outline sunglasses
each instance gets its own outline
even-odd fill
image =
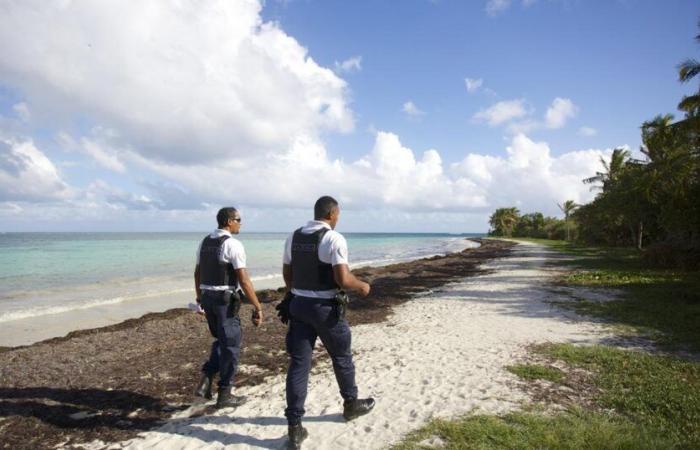
[[[242,219],[240,218],[231,218],[233,219],[229,219],[236,222],[240,224],[242,221]]]

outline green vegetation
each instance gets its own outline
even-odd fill
[[[609,160],[602,160],[603,170],[582,181],[600,191],[593,202],[580,206],[570,201],[558,206],[564,214],[564,220],[544,216],[538,212],[521,215],[516,207],[498,208],[490,218],[490,235],[521,238],[546,244],[571,256],[569,260],[556,262],[575,269],[561,281],[570,286],[615,288],[623,292],[619,298],[605,301],[586,299],[561,303],[582,313],[603,317],[618,325],[640,331],[673,349],[686,349],[700,353],[700,255],[700,90],[697,94],[684,97],[679,106],[685,113],[684,119],[674,123],[672,115],[658,116],[642,125],[643,160],[632,160],[628,148],[614,149]],[[546,344],[532,349],[542,357],[567,365],[569,370],[562,371],[546,365],[524,364],[508,367],[509,371],[528,381],[543,379],[570,389],[566,392],[586,392],[594,407],[571,407],[557,414],[513,413],[500,417],[477,415],[451,421],[435,420],[406,438],[396,449],[434,448],[485,449],[533,448],[560,449],[693,449],[700,448],[700,363],[677,358],[624,350],[606,346],[576,346],[568,344]],[[679,66],[679,79],[685,83],[700,73],[700,63],[690,58]]]
[[[563,363],[571,369],[585,369],[589,374],[584,381],[548,365],[526,364],[511,366],[506,369],[527,381],[543,379],[579,392],[590,392],[595,408],[571,407],[565,411],[551,415],[533,412],[515,413],[500,417],[477,415],[451,421],[436,420],[410,435],[396,449],[429,448],[437,437],[447,449],[499,449],[522,448],[571,449],[585,448],[606,449],[700,449],[700,364],[678,358],[622,350],[606,346],[583,347],[566,344],[536,346],[533,351],[543,357]],[[546,244],[573,257],[556,263],[570,266],[574,270],[562,280],[563,284],[593,288],[616,288],[622,293],[619,299],[603,302],[584,300],[562,303],[580,312],[606,318],[614,323],[643,332],[669,347],[700,351],[700,272],[649,269],[637,249],[579,245],[570,242],[529,238],[524,240]]]
[[[587,448],[600,449],[700,449],[700,365],[676,358],[656,356],[602,346],[585,347],[568,344],[547,344],[535,348],[534,352],[552,359],[565,362],[570,368],[582,368],[590,371],[590,386],[580,385],[581,381],[568,380],[564,373],[554,381],[575,390],[596,392],[593,399],[597,407],[593,412],[574,407],[554,415],[531,413],[513,413],[502,417],[478,415],[451,421],[435,420],[406,439],[394,449],[410,449],[431,448],[431,439],[439,438],[447,449],[499,449],[522,448],[571,449]],[[547,366],[523,365],[510,370],[527,380],[549,377]]]
[[[675,122],[672,114],[659,115],[641,125],[643,159],[633,159],[628,148],[615,148],[609,158],[601,158],[602,170],[582,181],[598,191],[596,198],[588,204],[578,205],[570,200],[558,205],[564,215],[564,220],[543,216],[539,211],[521,215],[519,209],[512,207],[498,208],[490,218],[490,234],[494,236],[563,239],[593,245],[616,246],[630,246],[639,249],[647,248],[644,254],[647,265],[693,269],[700,268],[700,162],[700,88],[697,94],[684,97],[678,108],[685,112],[685,117]],[[689,58],[679,65],[679,80],[686,83],[700,74],[700,63]],[[700,34],[695,38],[700,42]]]
[[[573,256],[572,260],[561,263],[584,270],[575,270],[563,278],[562,282],[567,285],[577,286],[614,288],[622,291],[619,298],[604,302],[593,301],[583,298],[576,302],[561,302],[560,306],[574,309],[580,313],[604,318],[614,324],[629,327],[653,338],[661,345],[675,349],[686,349],[700,353],[700,275],[699,271],[662,270],[646,268],[645,261],[637,250],[620,248],[599,248],[558,241],[526,239],[530,241],[543,243]]]
[[[477,415],[451,421],[436,420],[409,436],[397,449],[429,448],[431,439],[440,438],[445,448],[486,449],[530,448],[565,449],[589,448],[614,449],[687,449],[700,448],[700,364],[682,359],[621,350],[605,346],[550,345],[536,346],[533,351],[553,361],[563,362],[570,368],[582,368],[591,373],[583,387],[581,379],[568,378],[567,373],[546,365],[526,364],[511,366],[506,369],[527,381],[543,379],[574,390],[593,393],[594,410],[584,410],[576,406],[555,415],[531,413],[515,413],[500,417]],[[602,302],[583,299],[561,304],[583,313],[605,318],[613,323],[642,332],[656,339],[658,343],[676,349],[700,350],[700,273],[687,271],[650,269],[639,252],[635,248],[598,247],[557,240],[528,238],[523,240],[544,244],[573,258],[556,262],[574,270],[561,281],[566,285],[593,288],[614,288],[622,292],[619,299]]]
[[[700,448],[700,364],[671,357],[657,356],[635,351],[627,351],[605,346],[575,346],[567,344],[559,345],[546,345],[536,348],[536,352],[567,363],[571,366],[580,367],[590,370],[593,374],[593,384],[602,390],[596,400],[602,407],[614,409],[617,413],[630,419],[644,428],[657,430],[673,439],[677,447]]]
[[[553,449],[569,450],[588,449],[613,449],[618,450],[665,449],[672,448],[674,441],[661,433],[636,424],[629,420],[621,417],[614,417],[577,410],[551,416],[526,413],[512,413],[503,417],[489,416],[474,416],[452,421],[434,420],[422,429],[408,436],[406,440],[392,448],[399,450],[437,448],[427,443],[436,437],[443,442],[439,448],[454,449]]]
[[[491,216],[489,221],[491,229],[488,235],[502,237],[527,237],[549,239],[564,239],[571,235],[575,235],[575,224],[569,220],[563,220],[552,217],[546,217],[540,212],[522,215],[517,208],[498,208]]]
[[[554,367],[550,367],[536,364],[520,364],[506,367],[507,370],[525,380],[532,381],[541,379],[557,383],[561,381],[564,377],[564,373],[560,370]]]

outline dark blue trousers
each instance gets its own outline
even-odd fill
[[[305,412],[304,405],[307,394],[308,382],[313,350],[318,336],[331,357],[335,375],[342,397],[347,400],[357,398],[358,392],[355,382],[355,368],[352,360],[350,327],[345,319],[338,321],[337,307],[331,299],[318,299],[296,296],[290,304],[290,322],[285,344],[290,358],[286,381],[286,393],[287,407],[284,413],[290,425],[299,424]]]
[[[204,310],[210,332],[215,339],[212,345],[209,360],[202,366],[202,371],[211,377],[218,372],[220,376],[218,384],[220,388],[231,386],[239,361],[242,335],[239,317],[233,313],[233,305],[226,301],[224,293],[220,291],[213,291],[203,290],[201,298],[201,305]]]

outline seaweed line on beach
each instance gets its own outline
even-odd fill
[[[204,318],[182,307],[159,313],[152,313],[111,326],[72,332],[63,337],[50,339],[27,346],[0,349],[0,431],[2,448],[41,448],[64,447],[97,440],[107,443],[129,439],[142,431],[154,428],[175,412],[189,407],[193,402],[192,390],[200,374],[200,366],[207,356],[211,340]],[[385,266],[355,269],[354,274],[372,283],[372,294],[366,299],[353,298],[347,317],[352,325],[383,322],[391,313],[392,307],[410,300],[415,294],[440,287],[451,281],[484,272],[478,265],[489,259],[507,256],[514,243],[483,239],[480,247],[455,253]],[[236,386],[260,384],[267,377],[284,372],[288,360],[283,346],[286,327],[276,319],[274,307],[283,295],[283,289],[259,291],[267,320],[256,330],[248,321],[249,307],[244,306],[241,312],[244,338],[240,368],[235,381]],[[316,364],[325,357],[325,352],[320,352]]]

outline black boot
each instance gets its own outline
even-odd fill
[[[231,391],[231,387],[220,387],[218,390],[218,395],[216,404],[216,408],[236,407],[241,405],[245,402],[246,398],[242,396],[237,396],[233,395]]]
[[[355,399],[345,400],[344,405],[343,416],[347,422],[368,413],[374,408],[375,402],[373,398],[368,398],[366,399]]]
[[[195,391],[195,396],[202,397],[206,399],[212,399],[212,385],[213,375],[209,375],[204,373]]]
[[[297,450],[301,449],[301,445],[304,440],[308,437],[308,432],[300,423],[296,425],[288,425],[288,439],[287,448],[291,450]]]

